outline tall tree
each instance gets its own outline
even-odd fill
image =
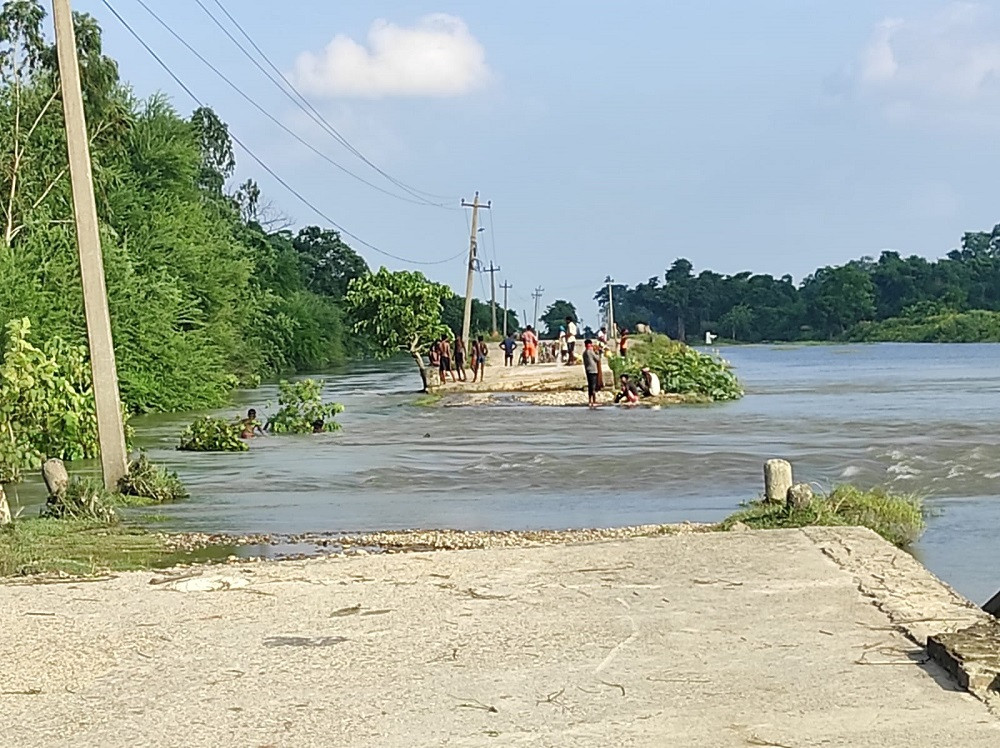
[[[540,317],[540,321],[546,325],[546,337],[558,338],[561,327],[565,326],[566,322],[566,318],[571,318],[574,322],[578,321],[576,310],[573,304],[565,300],[559,299],[552,303]]]

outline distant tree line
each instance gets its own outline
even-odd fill
[[[895,251],[883,251],[877,260],[866,256],[839,266],[821,267],[797,285],[791,277],[744,272],[726,276],[706,269],[696,274],[691,261],[679,258],[663,273],[633,287],[613,285],[615,323],[628,328],[642,322],[677,339],[701,339],[707,330],[729,339],[747,342],[812,340],[884,340],[942,342],[1000,341],[1000,224],[990,232],[964,233],[960,247],[935,262],[913,255],[904,257]],[[603,286],[593,297],[606,310],[609,290]]]

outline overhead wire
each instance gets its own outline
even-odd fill
[[[428,201],[427,197],[445,200],[453,200],[451,196],[440,195],[415,188],[391,175],[369,159],[359,150],[322,115],[270,58],[220,0],[213,0],[218,7],[274,73],[268,72],[231,33],[202,0],[194,0],[197,4],[250,61],[287,97],[315,123],[360,160],[396,186],[413,196],[437,207],[455,209],[454,207]],[[274,74],[285,84],[280,83]]]
[[[328,163],[345,174],[377,191],[404,202],[448,209],[448,206],[431,203],[423,199],[415,199],[394,193],[379,186],[348,169],[299,135],[272,114],[251,96],[244,91],[224,73],[199,52],[178,33],[143,0],[136,0],[162,27],[201,62],[212,71],[242,98],[270,121],[294,139]]]
[[[421,265],[435,265],[447,263],[459,257],[462,253],[441,260],[431,261],[415,260],[391,253],[365,240],[342,226],[293,187],[270,167],[234,133],[230,130],[229,134],[233,141],[267,173],[303,204],[334,227],[342,234],[351,238],[363,246],[377,253],[408,264]],[[166,63],[107,0],[101,1],[122,25],[191,99],[200,106],[205,106],[199,98],[173,71]]]

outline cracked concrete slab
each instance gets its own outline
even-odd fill
[[[372,556],[210,567],[182,573],[130,573],[104,582],[0,586],[0,631],[4,632],[4,665],[0,672],[0,732],[4,744],[21,748],[69,746],[536,746],[711,746],[994,746],[1000,738],[1000,720],[926,656],[926,637],[975,625],[986,616],[907,556],[864,529],[816,529],[677,535],[589,544]]]

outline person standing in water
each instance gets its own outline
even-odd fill
[[[459,381],[466,381],[465,365],[466,353],[465,340],[460,336],[456,338],[455,347],[455,369],[457,373]]]
[[[600,355],[595,351],[592,340],[588,339],[585,342],[585,347],[582,358],[588,386],[588,404],[591,409],[597,407],[596,394],[598,390],[599,374],[602,365]]]
[[[242,419],[239,424],[241,430],[240,437],[243,439],[249,439],[259,435],[263,436],[265,433],[261,424],[257,419],[257,411],[252,408],[248,410],[246,418]]]

